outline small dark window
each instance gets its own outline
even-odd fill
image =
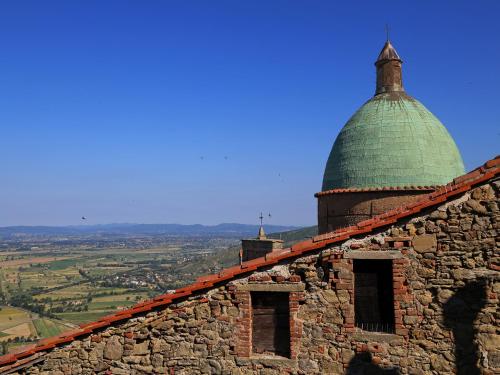
[[[355,289],[354,293],[355,315],[355,322],[356,326],[364,330],[378,332],[385,332],[390,333],[394,332],[394,302],[392,272],[392,260],[354,260],[354,283]]]
[[[253,325],[252,326],[252,349],[253,353],[262,354],[273,354],[288,357],[290,356],[290,339],[289,306],[289,294],[284,292],[251,292]]]

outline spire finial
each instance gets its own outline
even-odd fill
[[[263,219],[264,217],[262,212],[261,212],[259,217],[260,221],[260,226],[258,235],[258,239],[265,239],[267,238],[263,227]]]
[[[263,221],[264,217],[262,212],[261,212],[259,217],[260,221],[260,226],[258,235],[258,239],[265,240],[263,239],[267,239],[267,237],[264,230],[263,225]],[[271,213],[269,213],[268,216],[268,218],[270,218],[272,217]]]
[[[386,23],[385,27],[386,31],[386,42],[389,42],[390,41],[389,34],[389,25]]]

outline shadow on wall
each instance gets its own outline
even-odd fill
[[[449,298],[443,307],[444,321],[445,326],[453,331],[457,375],[480,375],[478,345],[474,342],[474,338],[477,332],[474,326],[474,322],[486,303],[486,282],[483,278],[469,282],[455,292],[453,296]],[[368,352],[362,352],[355,355],[349,363],[347,370],[346,375],[399,375],[400,371],[396,368],[390,369],[384,369],[372,363],[372,355]]]
[[[474,338],[477,333],[473,323],[486,303],[486,281],[482,279],[477,280],[471,281],[456,291],[454,295],[444,304],[444,322],[445,326],[452,330],[454,339],[457,375],[479,375],[481,372],[479,366],[479,360],[478,345],[474,342]]]
[[[400,373],[399,369],[396,368],[392,369],[384,369],[372,363],[372,357],[371,353],[367,352],[362,352],[356,354],[349,363],[347,370],[346,375],[399,375]]]

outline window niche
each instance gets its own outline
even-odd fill
[[[394,302],[392,260],[354,259],[354,297],[355,319],[355,326],[365,331],[390,333],[394,333]]]
[[[259,292],[255,291],[251,293],[252,315],[252,353],[263,355],[267,354],[285,357],[290,357],[290,320],[289,293],[283,292]]]

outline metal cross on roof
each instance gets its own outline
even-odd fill
[[[261,212],[259,217],[260,221],[260,224],[262,227],[263,223],[263,219],[264,217],[262,212]],[[273,216],[269,213],[268,216],[270,218]]]

